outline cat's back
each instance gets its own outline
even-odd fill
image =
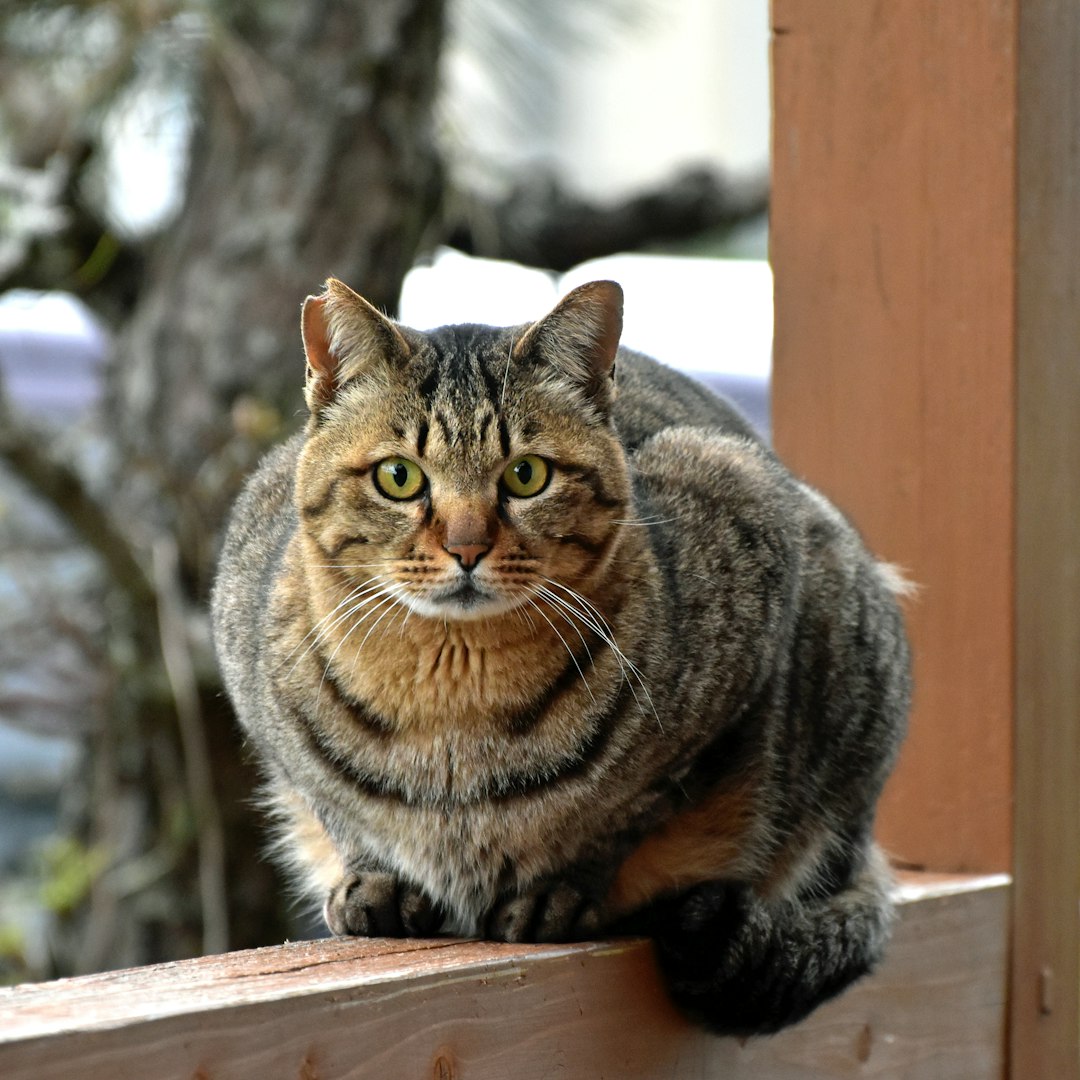
[[[296,463],[304,441],[303,433],[299,433],[268,453],[247,481],[235,504],[227,526],[211,603],[215,642],[220,663],[230,688],[246,683],[256,669],[263,639],[262,624],[284,550],[296,528],[293,494]]]
[[[624,446],[632,452],[651,436],[668,427],[682,426],[715,428],[724,434],[744,437],[758,443],[761,437],[734,405],[692,378],[645,355],[623,347],[619,349],[616,370],[617,393],[615,398],[614,419]]]

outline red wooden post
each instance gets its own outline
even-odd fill
[[[923,590],[908,611],[916,658],[917,688],[911,738],[883,804],[879,836],[899,859],[934,869],[1014,870],[1015,884],[1011,1055],[1013,1077],[1077,1078],[1080,980],[1080,139],[1080,6],[1066,0],[937,1],[773,0],[775,125],[772,250],[776,288],[774,428],[780,454],[852,514],[877,552],[905,566]]]

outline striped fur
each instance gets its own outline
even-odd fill
[[[387,320],[338,281],[304,306],[308,428],[268,457],[240,497],[227,536],[213,602],[217,652],[239,719],[263,767],[282,860],[337,933],[420,934],[441,930],[519,940],[558,940],[623,929],[653,934],[677,1001],[718,1031],[769,1031],[794,1020],[874,965],[889,933],[888,874],[870,838],[875,803],[903,733],[909,694],[907,645],[894,595],[903,579],[867,553],[856,533],[823,496],[792,478],[728,404],[651,360],[618,347],[622,292],[609,281],[580,287],[536,325],[512,328],[453,326],[422,334]],[[418,464],[427,478],[420,494],[399,502],[376,484],[378,462],[399,457]],[[499,477],[526,453],[550,463],[550,479],[538,495],[516,498]]]

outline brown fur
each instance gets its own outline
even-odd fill
[[[754,853],[763,847],[762,838],[753,834],[762,826],[761,815],[755,812],[752,784],[743,783],[714,793],[666,823],[656,832],[651,834],[622,862],[606,902],[613,912],[622,915],[639,909],[658,896],[677,893],[700,882],[721,878],[746,878],[759,869],[753,865]]]
[[[630,916],[681,955],[681,935],[706,933],[717,956],[706,999],[717,1010],[716,980],[740,979],[721,954],[784,965],[797,932],[821,969],[804,987],[762,972],[761,987],[789,987],[762,1024],[799,1013],[873,962],[888,930],[886,880],[869,837],[874,805],[902,730],[908,695],[906,646],[893,595],[898,578],[873,560],[842,516],[819,494],[792,478],[726,403],[646,358],[618,349],[622,292],[610,281],[581,286],[530,327],[447,327],[424,335],[392,322],[333,279],[302,311],[309,425],[262,466],[237,504],[214,597],[215,640],[238,715],[266,769],[269,803],[282,829],[277,849],[335,932],[401,934],[450,930],[513,939],[559,939],[596,933]],[[537,484],[515,494],[522,475]]]

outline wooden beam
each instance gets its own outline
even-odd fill
[[[935,1],[773,0],[775,110],[772,248],[776,286],[775,439],[782,456],[850,511],[877,550],[907,567],[924,591],[910,610],[917,688],[911,738],[883,804],[879,833],[887,847],[906,861],[939,869],[1015,869],[1011,1053],[1013,1077],[1080,1078],[1080,423],[1080,6],[1072,0]]]
[[[1080,137],[1080,6],[1073,0],[1026,0],[1019,4],[1017,202],[1018,252],[1017,264],[1016,683],[1016,878],[1011,1045],[1012,1076],[1075,1080],[1080,1074],[1080,623]]]
[[[774,139],[771,241],[776,307],[773,388],[774,440],[783,459],[847,510],[878,553],[904,567],[922,590],[907,612],[915,653],[916,690],[910,737],[883,803],[878,833],[888,850],[904,861],[938,870],[1004,870],[1011,866],[1013,671],[1015,128],[1015,4],[932,0],[773,0]]]
[[[998,1080],[1003,1066],[1008,885],[1002,878],[909,880],[900,890],[902,917],[883,969],[793,1028],[770,1039],[742,1041],[712,1037],[681,1020],[666,999],[647,942],[629,941],[526,947],[474,942],[347,940],[306,943],[0,990],[0,1075],[9,1080],[99,1080],[152,1076],[157,1080],[238,1080],[424,1077],[467,1080],[536,1080],[554,1075],[630,1079],[723,1076],[727,1080],[817,1080],[851,1075],[896,1076],[942,1080]]]

